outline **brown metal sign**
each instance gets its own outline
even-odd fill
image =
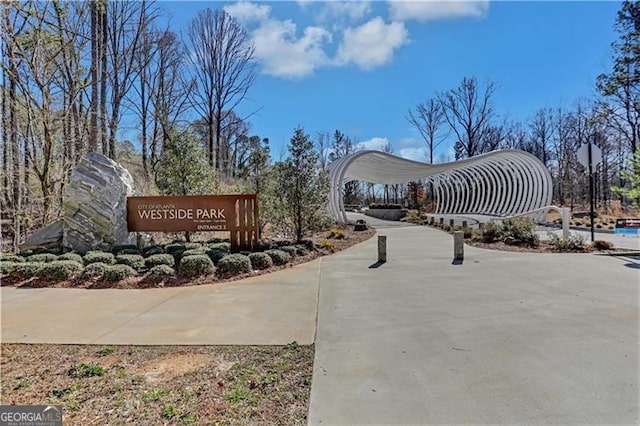
[[[257,198],[255,194],[232,194],[230,195],[180,196],[161,196],[127,197],[127,214],[128,228],[129,232],[144,231],[175,232],[184,231],[196,232],[201,231],[230,231],[232,248],[251,249],[257,245],[258,221],[258,209]]]

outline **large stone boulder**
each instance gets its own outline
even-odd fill
[[[40,229],[27,237],[24,243],[20,246],[21,250],[41,248],[52,250],[59,250],[62,244],[63,230],[63,220],[61,219]]]
[[[127,229],[126,203],[127,197],[134,194],[132,177],[127,170],[112,160],[98,153],[89,153],[84,156],[77,165],[72,175],[63,199],[63,233],[62,244],[63,248],[82,252],[97,249],[108,249],[114,245],[136,243],[135,234],[130,234]]]

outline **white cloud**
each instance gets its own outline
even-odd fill
[[[265,74],[282,77],[299,78],[310,75],[318,67],[328,64],[329,60],[324,51],[323,45],[325,41],[331,41],[331,33],[320,27],[311,26],[305,28],[301,37],[297,36],[297,25],[290,20],[284,21],[269,19],[261,24],[257,29],[252,32],[252,37],[255,47],[255,56],[261,63]]]
[[[410,147],[406,148],[399,149],[398,155],[404,158],[416,161],[424,162],[428,161],[427,149],[423,147]]]
[[[402,22],[392,22],[387,24],[379,17],[375,17],[359,27],[345,29],[343,39],[338,49],[336,63],[340,65],[352,63],[365,70],[370,70],[377,67],[391,62],[395,50],[407,42],[408,38],[408,32]]]
[[[317,67],[326,65],[330,62],[324,51],[324,42],[331,42],[332,34],[322,27],[312,26],[307,27],[303,30],[302,35],[298,35],[297,25],[291,20],[278,20],[271,16],[271,6],[257,4],[249,2],[241,1],[224,7],[225,11],[239,20],[247,27],[252,41],[255,47],[255,57],[260,63],[265,74],[279,77],[292,78],[300,78],[310,75]]]
[[[382,151],[389,145],[389,141],[387,138],[379,137],[373,137],[373,138],[360,142],[356,145],[358,150],[377,150]]]
[[[224,11],[237,19],[241,22],[246,24],[250,22],[261,21],[267,19],[271,12],[271,6],[265,5],[260,5],[253,3],[244,1],[240,1],[223,7]]]
[[[388,2],[389,10],[389,14],[392,19],[402,21],[415,20],[423,22],[433,20],[464,17],[481,18],[485,17],[489,9],[489,0],[472,1],[468,0],[439,0],[433,1],[411,0],[394,0]]]
[[[323,4],[323,7],[318,16],[319,21],[324,21],[330,19],[336,19],[350,21],[357,21],[366,17],[371,11],[371,6],[369,1],[329,1]]]

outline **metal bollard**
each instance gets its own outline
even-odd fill
[[[462,226],[463,228],[467,228],[468,226],[468,222],[465,220],[462,221]]]
[[[464,258],[464,233],[461,231],[454,231],[454,261],[462,261]]]
[[[455,222],[454,219],[450,219],[449,222],[449,226],[453,228],[455,225],[454,226]]]
[[[378,239],[378,261],[379,263],[383,263],[387,261],[387,250],[386,245],[387,237],[379,234]]]

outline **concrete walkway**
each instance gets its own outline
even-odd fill
[[[135,344],[280,345],[295,341],[301,344],[313,344],[315,335],[319,274],[321,259],[306,264],[269,274],[230,283],[176,288],[135,290],[33,289],[19,289],[4,287],[0,290],[2,327],[1,342],[7,343]]]
[[[388,262],[377,268],[369,268],[376,258],[376,238],[344,253],[325,259],[321,271],[318,325],[309,424],[330,424],[585,424],[628,424],[638,422],[638,293],[640,266],[637,260],[582,254],[521,254],[467,248],[463,265],[452,265],[452,237],[429,227],[393,226],[380,222],[388,239]]]
[[[311,425],[394,424],[629,424],[638,422],[638,372],[640,260],[585,254],[546,254],[508,253],[467,247],[463,265],[452,265],[452,237],[436,229],[365,219],[388,238],[388,262],[376,268],[376,237],[341,253],[272,274],[220,285],[147,290],[1,289],[2,342],[125,344],[285,344],[295,340],[302,344],[316,343],[309,420]]]

